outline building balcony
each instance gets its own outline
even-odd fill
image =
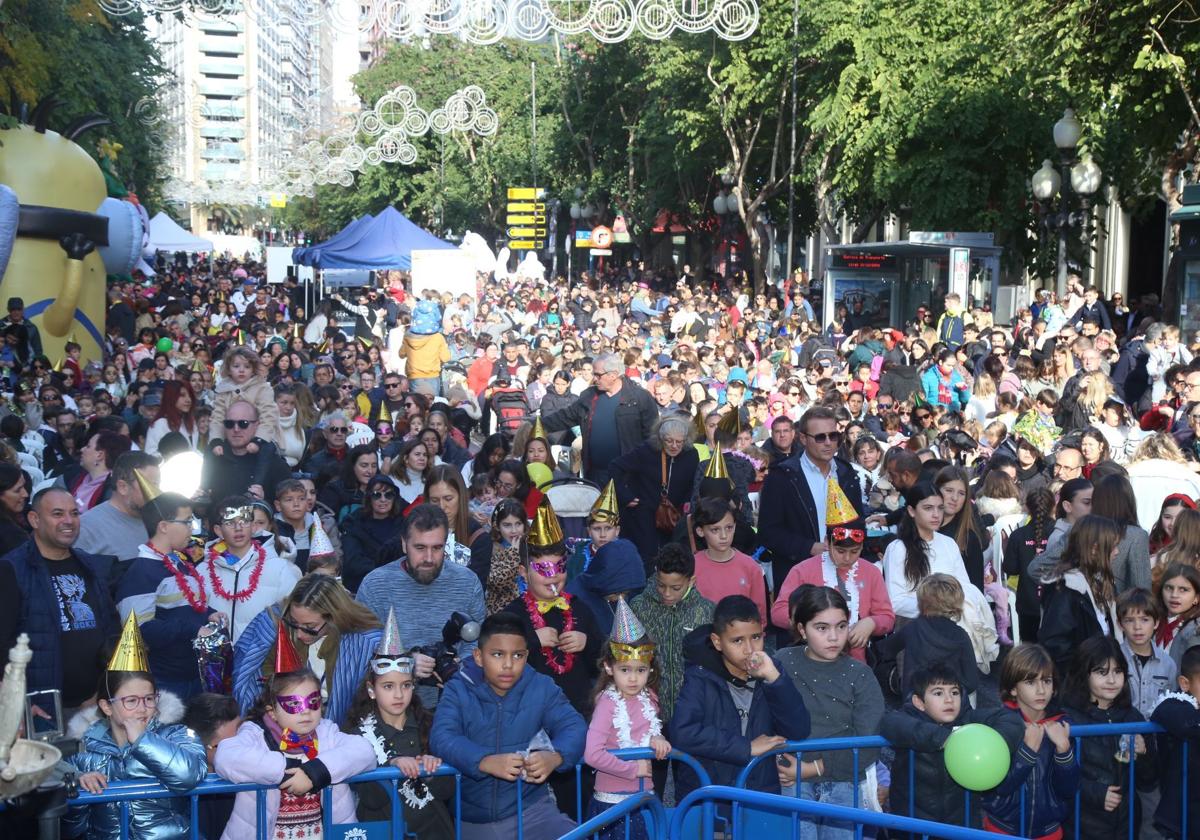
[[[239,61],[204,61],[199,64],[200,73],[208,75],[225,76],[231,76],[240,77],[245,75],[245,69],[243,64]]]
[[[201,126],[200,131],[200,136],[206,138],[240,140],[245,138],[246,133],[244,127],[209,123]]]
[[[223,117],[245,117],[245,106],[232,102],[227,103],[207,103],[201,107],[201,116],[218,118]]]
[[[199,87],[199,92],[203,95],[211,97],[234,98],[239,98],[245,96],[247,90],[245,84],[229,83],[222,83],[214,81],[202,81]]]
[[[231,143],[226,143],[202,149],[200,153],[200,158],[211,161],[241,161],[245,159],[246,155],[244,151],[239,145]]]
[[[199,41],[199,50],[207,56],[243,55],[245,48],[240,40],[233,38],[210,38]]]
[[[230,20],[222,18],[204,18],[199,21],[199,29],[206,34],[237,34],[243,32],[243,27],[241,23],[235,20]]]
[[[228,164],[210,163],[203,166],[200,171],[201,177],[210,181],[235,180],[243,178],[245,174],[244,167],[240,164]]]

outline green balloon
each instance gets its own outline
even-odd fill
[[[1007,743],[996,730],[983,724],[974,723],[963,726],[952,733],[944,744],[944,761],[948,772],[955,782],[969,790],[979,792],[995,788],[1006,776],[1010,767],[1011,756]]]
[[[156,344],[156,349],[161,352],[170,352],[174,347],[173,340],[166,336],[159,338]]]

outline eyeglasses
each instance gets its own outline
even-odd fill
[[[346,426],[327,426],[326,431],[332,434],[348,434],[350,428]]]
[[[842,436],[842,431],[834,431],[834,432],[811,434],[806,434],[807,437],[818,443],[825,443],[830,442],[835,443],[839,442]]]
[[[115,703],[119,702],[121,706],[125,711],[132,712],[143,706],[148,709],[152,709],[157,707],[159,700],[159,694],[157,693],[143,696],[128,695],[117,698],[112,698],[109,703]]]
[[[383,386],[387,389],[396,389],[400,388],[402,383],[398,382],[386,382]]]
[[[496,480],[495,484],[496,488],[500,490],[513,491],[516,487],[516,482],[508,482]]]
[[[395,492],[391,492],[384,490],[378,490],[371,492],[370,497],[374,500],[391,500],[395,499],[397,494]]]
[[[319,636],[328,623],[323,621],[319,626],[314,627],[297,623],[288,616],[283,616],[282,621],[286,626],[295,631],[304,633],[311,636]]]
[[[248,420],[243,419],[239,420],[235,420],[225,419],[223,423],[224,428],[230,430],[236,428],[245,430],[258,421]]]

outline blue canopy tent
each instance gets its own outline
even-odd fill
[[[337,233],[324,242],[311,246],[294,248],[292,254],[293,264],[310,266],[314,265],[313,259],[318,250],[341,245],[354,240],[356,233],[374,218],[370,213],[353,220]]]
[[[418,226],[389,205],[373,219],[353,232],[352,237],[333,247],[313,246],[312,265],[321,269],[411,269],[411,251],[455,249],[454,245],[439,239]]]

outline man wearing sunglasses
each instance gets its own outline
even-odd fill
[[[256,437],[259,419],[257,408],[251,403],[244,401],[231,403],[223,422],[224,445],[219,456],[212,451],[205,452],[201,486],[215,500],[226,496],[248,494],[257,499],[273,499],[277,484],[291,477],[290,469],[274,444]]]
[[[826,548],[825,522],[829,482],[836,480],[861,517],[863,513],[863,496],[859,478],[851,466],[836,455],[841,439],[836,414],[826,406],[816,406],[806,411],[797,425],[797,438],[804,450],[770,468],[762,488],[758,530],[759,544],[771,554],[775,592],[793,566],[807,558],[821,554]]]
[[[325,448],[309,456],[303,464],[305,471],[318,475],[329,465],[342,463],[348,451],[347,438],[352,429],[349,419],[342,412],[333,412],[326,416],[320,426],[325,442]]]

